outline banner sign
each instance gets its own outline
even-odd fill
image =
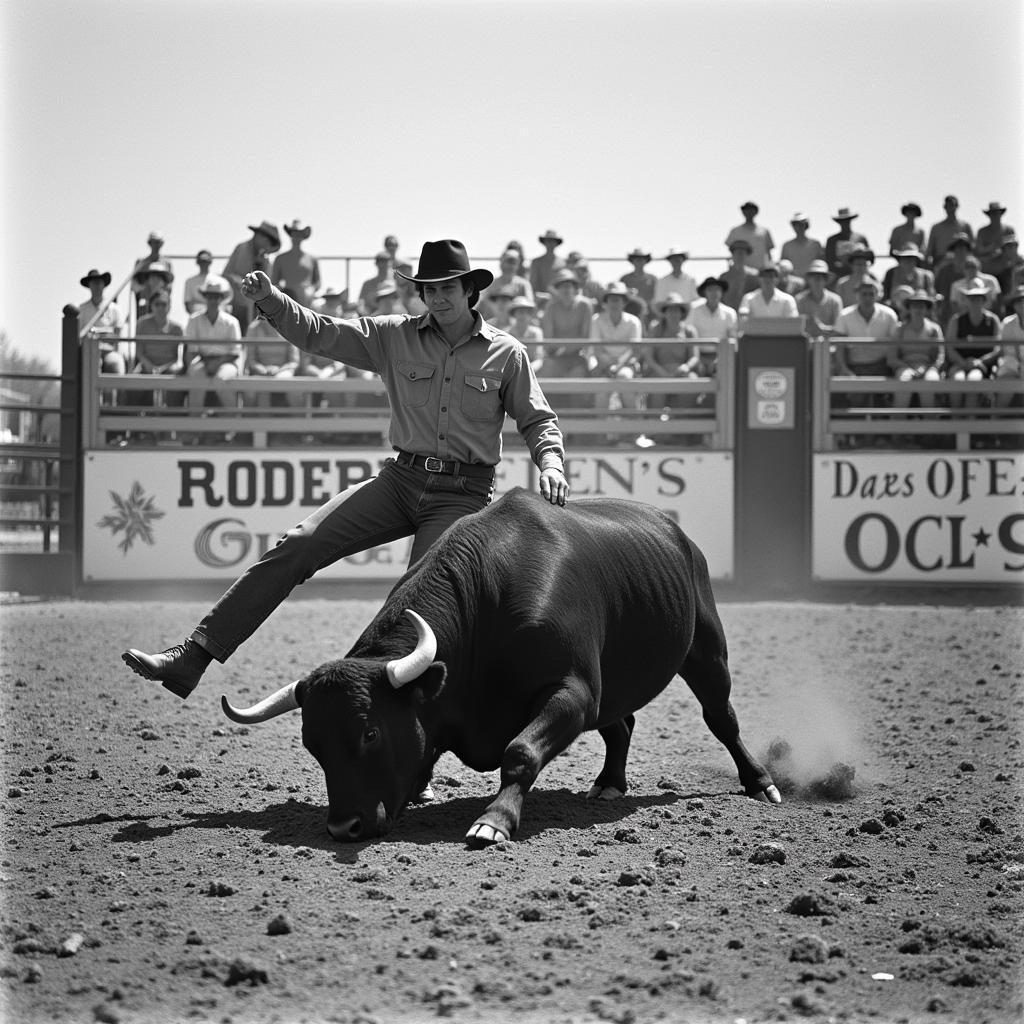
[[[387,456],[378,450],[351,449],[320,451],[286,449],[252,450],[191,449],[137,452],[129,450],[87,452],[84,465],[83,576],[85,581],[234,579],[295,525],[340,491],[376,474]],[[572,500],[595,495],[637,500],[659,507],[674,517],[705,553],[713,578],[726,580],[733,576],[733,461],[730,453],[611,450],[580,451],[567,461]],[[346,558],[316,574],[318,579],[395,580],[405,571],[412,540],[405,539]],[[511,451],[504,456],[497,475],[495,497],[517,486],[537,491],[538,471],[525,451]]]
[[[819,580],[969,583],[1024,583],[1024,454],[972,451],[935,454],[883,453],[815,456],[813,472],[813,574]]]

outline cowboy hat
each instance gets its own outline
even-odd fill
[[[663,259],[669,261],[675,258],[679,258],[683,260],[688,260],[690,255],[688,251],[671,248]]]
[[[915,242],[908,242],[900,249],[892,252],[892,256],[896,258],[908,257],[912,257],[919,261],[923,261],[923,255]]]
[[[651,254],[638,247],[636,247],[626,255],[627,260],[640,259],[647,261],[651,260]]]
[[[552,229],[548,228],[543,235],[538,236],[538,239],[542,244],[548,241],[558,244],[562,244],[563,238],[556,232]]]
[[[859,214],[850,210],[850,208],[844,207],[838,209],[837,214],[832,217],[832,219],[838,222],[846,221],[854,219],[859,216]]]
[[[732,251],[738,248],[745,249],[748,254],[752,253],[752,245],[745,239],[741,238],[737,238],[728,244],[729,251]]]
[[[806,277],[812,274],[820,274],[827,277],[830,273],[829,267],[825,261],[819,259],[811,262],[806,269],[804,277]]]
[[[555,273],[551,279],[550,284],[550,288],[555,288],[564,283],[571,283],[579,288],[580,283],[574,272],[568,268],[562,268]]]
[[[174,279],[174,275],[169,264],[163,261],[155,261],[140,269],[134,274],[134,280],[139,283],[144,282],[149,275],[154,274],[161,276],[168,285],[172,283]]]
[[[311,233],[312,228],[299,219],[294,219],[290,225],[286,225],[284,229],[287,234],[292,237],[297,237],[301,239],[305,239],[309,237]]]
[[[759,208],[758,204],[752,201],[745,201],[740,207],[741,212],[748,209],[752,209],[755,214],[759,212]]]
[[[809,226],[809,218],[803,211],[796,211],[790,219],[791,225],[801,223]]]
[[[273,244],[270,251],[277,251],[281,246],[280,234],[276,225],[264,220],[258,226],[248,225],[249,229],[255,233],[261,233],[271,239]]]
[[[863,259],[872,264],[875,262],[875,252],[869,248],[862,246],[855,246],[846,256],[847,262],[851,263],[855,260],[859,259]]]
[[[704,298],[708,286],[718,286],[722,291],[724,295],[728,290],[728,282],[721,278],[710,276],[705,278],[697,288],[697,294]]]
[[[922,210],[918,203],[912,202],[908,202],[901,207],[900,211],[902,215],[918,217],[922,216]]]
[[[110,272],[99,272],[98,269],[90,269],[80,280],[81,285],[88,288],[90,286],[89,282],[94,279],[101,280],[105,288],[111,284],[112,277]]]
[[[604,290],[602,296],[602,301],[606,300],[610,297],[617,296],[627,300],[629,294],[629,290],[623,282],[619,281],[615,281],[608,284]]]
[[[967,288],[963,289],[962,293],[964,297],[987,297],[989,293],[988,290],[982,282],[978,281]]]
[[[459,240],[446,239],[430,242],[425,242],[422,247],[418,268],[418,273],[414,276],[396,270],[397,275],[416,284],[437,283],[469,276],[478,289],[482,290],[493,282],[495,276],[488,270],[480,268],[474,269],[470,267],[469,259],[464,246]]]
[[[197,263],[201,261],[212,262],[213,258],[212,253],[207,249],[201,249],[196,253],[195,259]]]
[[[973,251],[974,245],[970,237],[965,233],[961,232],[954,235],[947,247],[947,251],[951,251],[959,246],[963,246],[969,251]]]
[[[988,207],[982,210],[983,213],[990,215],[1006,213],[1006,208],[996,201],[993,201],[989,203]]]
[[[918,303],[934,306],[936,298],[923,289],[919,289],[914,291],[906,297],[905,304],[909,305],[913,303]]]
[[[231,286],[226,279],[218,275],[209,275],[206,280],[201,286],[199,290],[200,294],[205,296],[210,295],[216,295],[222,298],[232,295]]]
[[[387,280],[380,284],[375,291],[374,296],[378,299],[397,294],[397,288],[394,280]]]
[[[514,312],[519,309],[536,310],[535,304],[525,296],[519,295],[512,299],[509,308],[510,313]]]
[[[655,309],[657,313],[663,314],[666,308],[673,306],[681,309],[684,315],[689,311],[689,304],[685,301],[680,293],[676,292],[669,292],[663,300],[655,302]]]

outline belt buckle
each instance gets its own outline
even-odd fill
[[[425,471],[436,474],[444,472],[444,460],[438,457],[430,456],[424,458],[423,467]]]

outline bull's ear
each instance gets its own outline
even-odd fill
[[[294,691],[294,696],[299,707],[301,708],[303,704],[307,688],[308,678],[303,678],[296,683]]]
[[[415,682],[412,687],[416,692],[418,699],[426,701],[433,701],[439,696],[447,676],[447,670],[444,662],[435,661],[425,670]]]

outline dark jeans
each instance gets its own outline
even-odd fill
[[[463,516],[483,509],[491,499],[494,479],[430,473],[423,469],[399,464],[389,459],[377,476],[342,491],[302,522],[285,533],[277,545],[244,572],[194,630],[190,638],[223,663],[263,622],[297,585],[310,578],[314,573],[344,557],[387,542],[414,535],[409,565],[416,563],[449,525]]]

